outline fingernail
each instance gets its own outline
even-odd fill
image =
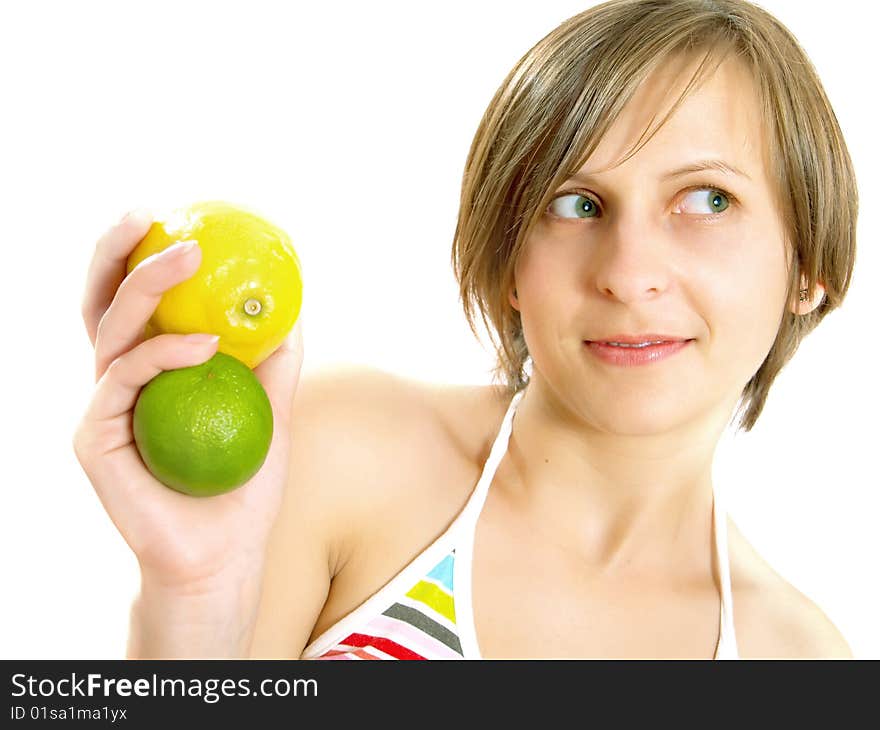
[[[120,221],[120,226],[130,220],[139,223],[143,223],[152,222],[153,216],[151,212],[145,208],[139,208],[127,212]]]
[[[193,250],[197,244],[197,241],[193,240],[188,240],[186,241],[181,241],[170,246],[163,250],[161,253],[170,257],[187,254]]]
[[[184,336],[184,340],[189,343],[198,344],[215,344],[219,339],[219,335],[203,334],[192,334]]]

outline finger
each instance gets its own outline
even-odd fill
[[[142,387],[163,371],[176,369],[201,364],[213,356],[217,348],[217,341],[206,341],[207,334],[188,335],[164,334],[150,339],[115,359],[106,370],[98,382],[94,395],[86,411],[84,422],[98,422],[115,418],[133,409]]]
[[[112,302],[101,319],[95,343],[96,381],[101,376],[112,361],[142,341],[145,327],[159,303],[164,292],[193,275],[197,270],[201,261],[201,252],[195,241],[181,241],[143,260],[121,283]]]
[[[304,347],[302,333],[302,318],[300,317],[290,334],[270,356],[254,369],[254,373],[263,386],[270,400],[275,418],[278,422],[280,428],[287,428],[290,419],[292,402],[299,379],[304,355]]]
[[[284,339],[279,347],[280,349],[293,350],[303,350],[303,318],[301,313],[288,336]]]
[[[107,230],[96,243],[95,250],[88,270],[81,308],[82,315],[90,341],[95,344],[99,322],[104,313],[111,303],[117,289],[126,274],[126,263],[128,256],[147,233],[152,222],[152,216],[149,211],[140,209],[130,212],[119,223]]]

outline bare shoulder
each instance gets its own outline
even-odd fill
[[[391,499],[401,484],[400,474],[411,474],[430,467],[432,459],[440,458],[445,435],[443,423],[436,418],[434,389],[429,384],[371,367],[346,364],[305,372],[298,388],[294,405],[293,452],[300,457],[294,464],[315,470],[309,477],[313,483],[319,483],[335,528],[336,552],[334,575],[338,572],[357,538],[366,517]]]
[[[395,481],[389,478],[389,467],[396,473],[411,473],[425,470],[433,459],[448,459],[450,447],[465,455],[481,448],[481,439],[495,420],[501,418],[505,405],[504,389],[500,386],[444,384],[420,380],[366,366],[345,364],[305,372],[294,402],[297,435],[312,447],[347,457],[327,466],[334,469],[356,468],[359,493],[371,485],[378,489]],[[363,469],[372,465],[381,471],[377,484],[365,484]]]
[[[494,421],[503,417],[503,389],[497,386],[445,384],[420,380],[370,367],[342,365],[307,374],[294,406],[300,416],[293,436],[301,442],[294,447],[304,461],[321,467],[323,488],[333,505],[336,548],[333,576],[337,575],[355,551],[364,554],[377,547],[385,554],[394,549],[393,540],[416,543],[432,537],[461,506],[472,488],[471,473],[485,458]]]
[[[816,659],[825,658],[853,658],[852,651],[844,636],[817,604],[805,595],[773,569],[747,540],[729,517],[728,520],[729,542],[735,626],[739,653],[742,658]]]

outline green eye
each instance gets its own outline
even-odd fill
[[[583,195],[575,194],[560,195],[552,201],[547,209],[554,215],[561,218],[589,218],[598,216],[598,208],[595,202],[591,199]]]
[[[699,215],[710,215],[724,212],[730,205],[730,197],[722,191],[717,189],[704,187],[692,190],[684,197],[678,211],[681,212]]]
[[[726,209],[729,205],[729,201],[725,195],[718,191],[709,191],[709,204],[713,211],[714,212],[720,212]]]

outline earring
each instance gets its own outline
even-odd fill
[[[801,289],[800,292],[800,297],[799,295],[800,302],[803,302],[807,301],[808,297],[807,298],[808,289]]]

